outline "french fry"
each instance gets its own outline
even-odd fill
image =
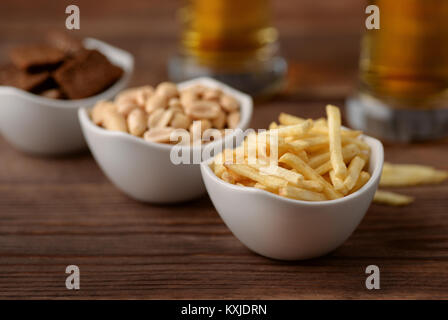
[[[249,180],[245,180],[241,182],[237,182],[236,185],[247,187],[255,187],[255,186],[257,183],[253,181]]]
[[[348,189],[347,188],[344,184],[344,181],[338,177],[336,175],[334,170],[331,170],[329,173],[330,179],[333,186],[335,190],[342,193],[344,195],[348,193]]]
[[[270,123],[269,128],[270,130],[275,129],[279,128],[278,127],[278,124],[274,121]]]
[[[309,158],[306,151],[304,150],[302,150],[296,154],[303,160],[307,162],[309,161]]]
[[[365,142],[359,139],[361,132],[347,129],[341,130],[341,122],[339,110],[333,106],[327,106],[328,119],[321,118],[314,121],[283,113],[279,115],[278,122],[271,122],[267,131],[248,134],[240,146],[232,150],[227,150],[217,155],[211,167],[217,176],[226,181],[240,186],[253,187],[285,197],[293,199],[309,201],[320,201],[338,199],[361,188],[370,178],[370,174],[363,170],[367,163],[370,156],[370,148]],[[342,175],[335,174],[345,170]]]
[[[295,171],[285,169],[281,167],[275,166],[265,166],[258,164],[251,166],[259,170],[263,174],[273,175],[283,179],[296,186],[297,187],[317,192],[321,192],[323,189],[322,184],[316,181],[308,180],[304,180],[303,175]]]
[[[320,118],[314,121],[314,125],[312,129],[313,132],[314,130],[315,129],[324,128],[328,129],[328,124],[326,119],[324,118]]]
[[[352,160],[355,156],[359,156],[364,159],[365,158],[361,156],[362,152],[356,144],[349,144],[345,146],[344,146],[342,150],[343,160],[346,163],[348,163],[352,161]]]
[[[322,192],[323,190],[323,186],[321,182],[310,180],[301,180],[297,185],[298,187],[309,190],[317,192]]]
[[[256,182],[253,186],[255,188],[263,190],[272,192],[275,191],[260,183]]]
[[[285,126],[300,124],[306,121],[306,119],[289,114],[285,113],[280,113],[279,117],[279,121],[280,125]],[[313,127],[310,131],[317,132],[322,132],[319,130],[325,130],[327,126],[327,122],[325,118],[320,118],[316,120],[315,119]],[[328,131],[326,131],[325,134],[328,134]]]
[[[333,169],[335,172],[336,176],[343,179],[346,176],[347,170],[346,166],[343,160],[342,152],[341,131],[341,118],[339,110],[337,107],[331,105],[327,105],[326,109],[328,120],[329,134],[329,138],[330,158],[332,165]]]
[[[297,146],[289,142],[285,142],[285,144],[279,146],[279,156],[280,156],[288,152],[289,152],[293,153],[302,158],[302,160],[307,161],[308,161],[308,156],[305,150],[304,150],[299,146]]]
[[[227,171],[224,171],[221,175],[221,179],[229,183],[234,184],[235,184],[236,181],[235,180],[231,174],[226,170]]]
[[[384,204],[394,206],[402,206],[407,205],[413,202],[414,198],[412,197],[399,194],[387,191],[377,190],[374,197],[373,201],[376,203],[380,204]]]
[[[233,183],[240,183],[244,184],[253,181],[244,176],[240,175],[233,171],[229,170],[227,170],[228,173],[232,178],[235,182]]]
[[[368,163],[370,157],[370,153],[361,152],[358,154],[356,155],[364,160],[364,166],[365,168]]]
[[[245,163],[247,157],[250,157],[250,152],[248,149],[248,144],[241,144],[241,145],[233,150],[233,158],[235,159],[235,163]],[[233,163],[228,161],[227,161],[224,163]],[[256,157],[256,150],[255,153],[254,157]]]
[[[312,155],[309,159],[308,163],[310,167],[311,167],[314,169],[329,161],[330,159],[330,152],[324,152],[316,155]],[[344,149],[343,147],[343,151],[344,153]],[[347,147],[346,145],[345,149]]]
[[[348,144],[350,143],[355,144],[362,150],[369,151],[370,149],[369,145],[365,142],[359,139],[351,137],[346,136],[342,138],[343,143]]]
[[[299,124],[283,127],[276,129],[277,131],[278,136],[283,137],[290,136],[294,136],[298,137],[302,136],[309,131],[310,128],[312,127],[313,123],[311,119],[309,119],[304,122]],[[272,131],[274,130],[269,130]]]
[[[359,156],[357,156],[351,161],[347,171],[347,176],[344,181],[343,183],[348,192],[350,190],[354,187],[363,168],[365,164],[365,160]]]
[[[406,164],[396,164],[384,163],[383,170],[380,182],[380,186],[389,187],[393,187],[412,186],[424,184],[437,184],[445,181],[448,177],[448,171],[437,170],[429,166]]]
[[[302,139],[291,142],[288,144],[290,145],[298,150],[311,149],[311,151],[313,147],[320,147],[328,145],[329,141],[328,137],[322,136],[316,136],[318,137],[306,138]]]
[[[363,187],[367,182],[370,178],[370,174],[368,172],[364,171],[362,171],[359,176],[357,181],[354,187],[351,189],[349,193],[353,193],[357,191]]]
[[[343,154],[343,159],[345,163],[349,162],[350,161],[356,156],[360,154],[361,152],[357,146],[353,144],[350,144],[343,148],[342,152]],[[330,160],[328,160],[328,161],[321,165],[315,169],[318,174],[322,175],[332,170],[332,165]],[[329,153],[327,157],[330,157]]]
[[[324,126],[324,124],[318,125],[315,121],[313,128],[309,129],[311,133],[316,134],[328,136],[329,132],[326,122]],[[342,128],[341,129],[341,134],[342,142],[344,142],[344,139],[352,138],[356,138],[360,136],[362,133],[362,131],[350,130],[346,130]]]
[[[225,164],[224,166],[229,170],[241,176],[243,176],[252,180],[260,183],[266,186],[271,189],[276,190],[287,185],[287,181],[277,177],[264,175],[260,173],[255,169],[248,165],[242,164]]]
[[[273,175],[281,178],[291,183],[296,184],[297,184],[304,179],[303,175],[299,173],[293,172],[284,168],[277,166],[273,165],[269,166],[264,166],[257,164],[255,165],[250,165],[253,167],[257,169],[263,174],[269,175]]]
[[[353,144],[349,144],[342,147],[342,155],[345,163],[346,162],[351,161],[352,158],[357,155],[361,153],[361,151],[357,145]],[[330,161],[330,152],[325,152],[314,156],[309,159],[309,163],[308,163],[312,168],[316,168],[321,165],[325,163]]]
[[[330,184],[332,184],[331,177],[330,179],[329,173],[326,174],[321,176]]]
[[[289,126],[292,125],[301,124],[307,120],[299,117],[284,113],[280,113],[280,114],[278,118],[280,124],[283,125]]]
[[[316,173],[320,174],[318,175],[323,175],[331,171],[332,170],[332,166],[330,161],[328,161],[315,169]]]
[[[323,194],[303,189],[291,186],[286,186],[279,189],[279,195],[289,198],[296,199],[296,200],[315,201],[323,201],[327,200],[325,196]]]
[[[285,151],[285,153],[288,149],[288,143],[286,142],[284,137],[278,135],[278,132],[276,128],[272,130],[262,132],[257,135],[257,142],[262,141],[267,144],[270,149],[272,143],[273,147],[278,148],[278,152]]]
[[[221,178],[223,173],[226,171],[226,170],[222,163],[213,163],[213,168],[215,175]]]
[[[325,195],[330,199],[336,199],[342,197],[342,194],[333,189],[333,187],[324,179],[318,174],[299,157],[291,153],[285,153],[278,161],[282,163],[285,163],[295,169],[300,173],[306,178],[310,180],[315,180],[322,184]]]
[[[284,143],[280,143],[278,146],[278,155],[279,157],[288,152],[294,153],[295,154],[302,158],[304,161],[308,161],[308,156],[306,151],[301,149],[302,148],[297,148],[284,140],[283,139]]]
[[[215,164],[218,163],[222,164],[227,163],[232,163],[235,161],[234,152],[234,151],[229,149],[225,149],[225,150],[217,155],[214,160]]]
[[[258,163],[256,162],[261,161],[268,163],[273,160],[277,160],[277,156],[274,154],[274,159],[271,159],[269,155],[271,149],[275,151],[279,149],[278,145],[274,145],[271,147],[271,143],[270,139],[273,138],[269,135],[264,134],[257,135],[254,133],[250,133],[245,139],[241,146],[234,149],[235,151],[236,163],[244,163],[244,159],[247,158],[247,162],[250,164]],[[274,140],[275,143],[279,143],[278,142]]]

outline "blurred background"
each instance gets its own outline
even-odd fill
[[[2,0],[0,4],[0,62],[6,60],[8,48],[20,43],[41,40],[48,30],[65,30],[66,7],[72,3],[80,7],[80,30],[69,30],[70,34],[80,37],[94,37],[129,51],[135,56],[136,66],[131,86],[156,83],[169,79],[176,82],[202,75],[209,75],[256,96],[258,110],[251,125],[255,127],[265,127],[280,111],[284,111],[311,117],[318,116],[325,104],[330,103],[343,107],[348,106],[346,117],[350,126],[387,141],[406,142],[437,139],[448,135],[448,112],[446,106],[448,95],[448,47],[445,43],[448,36],[448,2],[440,0],[393,0],[342,0],[336,1],[294,0],[247,0],[243,1],[205,0],[145,0],[49,1]],[[366,7],[371,4],[377,5],[381,12],[381,30],[366,31],[361,52],[361,38],[366,29]],[[317,112],[310,102],[314,102],[321,106]],[[275,92],[281,95],[266,101]],[[358,78],[358,64],[362,67]]]
[[[181,27],[178,17],[178,10],[186,3],[179,0],[129,0],[125,1],[111,0],[82,1],[40,0],[36,1],[16,0],[1,0],[0,5],[0,61],[6,60],[7,48],[23,42],[38,41],[47,30],[65,30],[65,7],[71,4],[79,5],[81,15],[81,28],[69,33],[82,37],[95,37],[134,53],[136,60],[135,74],[131,85],[154,83],[167,79],[167,60],[178,51]],[[366,2],[357,0],[324,1],[306,0],[271,1],[272,7],[273,23],[279,30],[281,54],[289,64],[286,92],[281,99],[287,99],[291,97],[308,100],[317,97],[330,100],[335,103],[349,95],[356,83],[360,38],[364,26]]]

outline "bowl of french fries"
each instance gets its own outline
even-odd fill
[[[114,185],[128,196],[139,201],[155,203],[171,203],[191,200],[199,197],[206,192],[201,176],[200,167],[201,161],[209,158],[220,145],[234,139],[238,142],[238,131],[233,132],[231,128],[243,130],[248,127],[252,114],[252,100],[249,96],[213,79],[204,77],[176,84],[162,83],[154,87],[150,86],[129,89],[116,97],[114,101],[106,101],[100,102],[92,108],[81,108],[78,113],[82,130],[90,150],[101,169]],[[206,132],[212,132],[207,137]]]
[[[354,231],[364,216],[371,203],[378,186],[383,165],[384,153],[381,142],[356,131],[342,127],[339,108],[329,105],[327,109],[327,119],[322,118],[317,120],[305,119],[282,113],[279,117],[279,123],[272,122],[268,130],[249,133],[237,148],[226,150],[201,164],[201,172],[209,195],[216,209],[226,224],[236,237],[251,250],[266,257],[283,260],[298,260],[314,258],[330,252],[340,246]]]

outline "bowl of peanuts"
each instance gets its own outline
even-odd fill
[[[197,198],[204,194],[205,190],[200,171],[200,162],[208,159],[228,144],[237,144],[242,140],[243,130],[248,128],[252,115],[253,103],[251,97],[211,78],[203,77],[176,84],[168,82],[163,82],[154,87],[149,85],[127,89],[118,94],[113,101],[100,101],[92,108],[80,108],[78,115],[82,130],[88,145],[95,159],[104,173],[116,187],[129,196],[139,201],[155,203],[169,203],[187,201]]]
[[[314,121],[282,113],[279,118],[280,125],[274,122],[267,131],[249,134],[237,148],[227,149],[200,165],[207,191],[216,209],[225,223],[235,236],[249,249],[259,254],[270,258],[282,260],[303,260],[317,257],[327,254],[343,244],[355,230],[367,211],[377,189],[381,175],[384,155],[382,143],[376,139],[363,135],[361,131],[350,130],[340,126],[340,115],[336,106],[327,107],[328,120],[323,118]]]

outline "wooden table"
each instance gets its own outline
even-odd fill
[[[448,298],[448,184],[399,190],[418,198],[413,205],[403,208],[372,205],[360,226],[343,246],[325,257],[303,262],[280,262],[267,259],[250,252],[226,228],[207,196],[188,203],[167,206],[143,204],[129,199],[110,184],[88,152],[69,157],[51,158],[31,157],[16,151],[0,137],[0,298],[97,298],[192,299],[269,298],[276,299],[329,298],[371,299],[394,298]],[[271,101],[257,104],[252,124],[255,128],[264,127],[282,111],[313,117],[322,116],[326,102],[341,105],[355,82],[360,31],[362,27],[363,6],[356,0],[319,2],[307,1],[276,1],[274,8],[282,38],[283,52],[293,66],[288,93]],[[81,36],[95,36],[135,53],[137,64],[133,84],[154,83],[166,79],[165,61],[176,49],[176,29],[172,19],[177,2],[167,1],[163,2],[129,0],[124,3],[116,1],[78,1],[81,9],[81,30],[76,32]],[[65,3],[47,0],[36,2],[8,0],[0,3],[0,58],[11,44],[37,37],[45,28],[63,28]],[[409,162],[426,164],[448,169],[448,140],[411,145],[386,144],[386,160],[394,162]],[[65,267],[72,264],[79,265],[81,272],[81,290],[71,292],[65,288]],[[381,289],[369,291],[365,287],[365,268],[372,263],[381,269]]]

